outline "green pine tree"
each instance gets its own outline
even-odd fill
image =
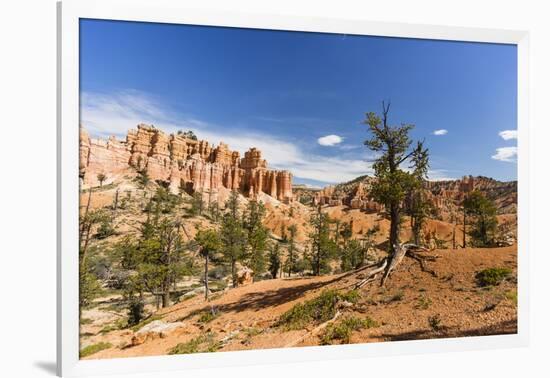
[[[205,206],[205,202],[203,199],[203,192],[198,190],[193,193],[189,202],[191,206],[189,210],[190,215],[195,216],[199,215],[199,216],[203,214],[203,211]]]
[[[208,277],[209,261],[214,258],[216,254],[220,251],[222,247],[220,238],[217,231],[211,229],[209,230],[199,230],[196,235],[194,239],[198,245],[200,254],[204,259],[204,274],[205,296],[205,300],[208,300],[209,291],[208,282]]]
[[[230,264],[231,270],[233,288],[238,286],[236,263],[242,261],[246,256],[246,233],[242,224],[238,200],[238,193],[233,190],[225,205],[226,209],[226,213],[223,215],[220,233],[221,234],[222,248],[222,253],[226,262]]]
[[[257,276],[265,270],[265,251],[267,248],[269,232],[266,227],[262,224],[266,212],[265,207],[262,202],[250,200],[244,215],[244,228],[247,234],[247,258],[248,266],[255,272],[255,276]]]
[[[273,242],[275,243],[272,243],[269,249],[269,264],[268,269],[273,279],[277,278],[277,275],[279,271],[281,265],[280,252],[280,247],[278,242]]]
[[[330,223],[331,221],[327,214],[324,214],[321,210],[321,206],[318,206],[316,211],[311,217],[310,222],[313,230],[309,236],[312,247],[312,259],[313,271],[315,275],[319,275],[324,272],[328,272],[330,268],[328,264],[335,252],[335,244],[330,235]]]
[[[367,147],[380,155],[373,165],[376,179],[372,186],[372,195],[376,201],[385,205],[390,219],[390,225],[389,244],[390,252],[394,252],[394,248],[399,242],[399,230],[401,222],[402,204],[406,197],[418,184],[419,177],[424,176],[428,168],[428,151],[424,147],[422,142],[418,142],[414,149],[410,149],[412,142],[408,135],[414,126],[409,124],[403,124],[399,126],[390,126],[388,122],[388,115],[390,108],[390,104],[382,103],[382,118],[372,112],[367,113],[365,121],[372,137],[364,142]],[[414,173],[410,173],[401,166],[410,159]]]
[[[147,206],[147,219],[141,224],[140,235],[134,238],[126,237],[115,246],[115,254],[119,257],[121,266],[130,272],[131,279],[126,282],[126,291],[130,297],[137,292],[142,296],[143,291],[148,291],[159,299],[163,307],[170,306],[170,287],[182,276],[189,273],[191,265],[190,260],[186,253],[186,247],[181,234],[181,220],[175,216],[175,204],[180,198],[167,192],[163,188],[159,188]]]
[[[296,268],[296,258],[297,260],[296,251],[296,245],[295,241],[297,230],[296,224],[293,224],[288,227],[289,234],[290,236],[288,240],[288,262],[287,266],[288,270],[288,276],[290,277],[292,272],[294,272]]]
[[[498,224],[496,216],[497,211],[494,202],[489,199],[482,193],[476,190],[470,193],[464,200],[464,207],[466,215],[470,218],[471,227],[468,233],[471,243],[475,246],[483,247],[490,246],[492,243]]]

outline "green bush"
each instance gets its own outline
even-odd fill
[[[100,330],[100,334],[104,334],[108,333],[112,331],[120,330],[125,328],[129,325],[125,319],[118,319],[113,323],[105,326]]]
[[[139,324],[143,320],[144,316],[144,305],[143,300],[138,297],[132,296],[129,301],[128,306],[128,325],[133,326]]]
[[[214,308],[213,307],[210,311],[206,311],[201,314],[198,319],[198,322],[203,324],[208,323],[220,316],[220,312]]]
[[[368,317],[366,319],[362,319],[355,317],[348,317],[337,323],[329,325],[321,338],[322,345],[326,345],[331,344],[335,340],[340,340],[341,344],[346,344],[350,342],[350,337],[353,331],[354,331],[366,328],[378,327],[378,323]]]
[[[432,303],[431,299],[423,296],[421,296],[418,300],[417,304],[416,304],[415,308],[424,310],[428,308]]]
[[[517,290],[512,290],[505,293],[505,298],[506,298],[511,301],[517,306],[518,301]]]
[[[428,318],[428,323],[431,328],[435,331],[438,331],[440,328],[441,319],[439,315],[435,315]]]
[[[150,182],[150,178],[147,172],[146,168],[142,168],[144,169],[138,170],[138,174],[135,179],[136,182],[143,188],[145,188],[148,184]],[[138,161],[138,165],[140,164]]]
[[[178,344],[170,350],[168,354],[172,355],[177,354],[188,354],[197,353],[199,352],[199,348],[201,344],[203,339],[201,335],[198,337],[193,339],[185,343],[180,343]]]
[[[401,290],[400,290],[394,294],[389,300],[388,302],[392,302],[401,301],[404,297],[404,292]]]
[[[89,307],[92,305],[93,299],[97,298],[102,292],[102,288],[97,276],[93,273],[89,267],[85,267],[87,268],[81,270],[79,276],[80,280],[79,285],[79,299],[80,309],[84,309]]]
[[[127,198],[123,198],[119,204],[118,203],[118,208],[122,210],[124,210],[128,208],[129,204],[129,200]]]
[[[116,231],[113,225],[112,220],[110,217],[105,217],[101,222],[99,228],[98,228],[95,236],[96,238],[101,240],[113,235],[117,232]]]
[[[209,332],[209,333],[201,335],[185,343],[179,343],[168,352],[169,355],[182,354],[205,353],[214,352],[218,350],[221,346],[220,342],[215,340],[215,334]]]
[[[311,322],[320,323],[327,321],[334,317],[337,310],[336,306],[338,302],[345,301],[353,303],[357,302],[359,298],[359,293],[355,290],[344,293],[341,293],[335,290],[326,290],[320,294],[317,298],[296,305],[291,309],[283,314],[280,318],[277,324],[287,330],[293,330],[302,329]]]
[[[495,286],[500,284],[504,280],[509,277],[512,273],[511,269],[507,268],[488,268],[477,273],[475,277],[479,286],[485,287],[486,286]]]
[[[260,328],[256,327],[249,327],[251,328],[247,328],[244,330],[244,334],[248,337],[253,337],[258,335],[262,333],[264,331]]]
[[[80,351],[80,358],[83,358],[89,356],[98,352],[112,347],[111,343],[100,342],[100,343],[90,345],[84,348]]]
[[[180,196],[173,194],[168,190],[162,186],[158,187],[155,193],[147,204],[144,210],[146,212],[155,213],[159,212],[163,214],[167,214],[171,213],[175,210],[177,206],[181,204],[182,200]]]
[[[252,338],[264,332],[264,330],[256,327],[251,327],[250,328],[246,328],[243,332],[245,336],[243,340],[241,342],[243,345],[247,345],[251,343]]]

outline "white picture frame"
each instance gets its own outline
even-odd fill
[[[186,8],[176,1],[164,0],[149,1],[145,0],[77,1],[66,0],[58,4],[58,153],[58,206],[57,265],[58,273],[57,334],[57,373],[63,376],[75,376],[163,371],[282,362],[289,363],[300,361],[357,358],[386,355],[444,352],[526,346],[529,339],[529,217],[529,200],[530,194],[529,159],[528,76],[529,34],[524,31],[466,28],[443,26],[383,23],[364,20],[349,20],[283,16],[274,14],[251,14],[236,12],[198,10]],[[346,345],[339,346],[260,350],[204,354],[83,361],[79,359],[78,246],[79,166],[79,18],[103,19],[266,29],[321,32],[444,40],[516,44],[518,54],[518,307],[518,334],[509,335]]]

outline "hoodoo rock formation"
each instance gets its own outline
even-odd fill
[[[334,186],[329,186],[317,192],[313,199],[313,205],[321,205],[336,206],[345,205],[353,209],[360,209],[369,212],[383,212],[384,206],[374,201],[370,192],[372,183],[374,179],[370,177],[364,177],[359,180]]]
[[[458,213],[462,202],[467,195],[476,189],[495,202],[499,214],[512,214],[517,212],[517,181],[503,182],[482,176],[474,177],[469,175],[457,180],[437,181],[425,181],[424,186],[427,197],[433,208],[437,210],[442,218],[447,218],[453,213]],[[371,187],[375,177],[363,176],[352,181],[313,191],[309,194],[307,189],[300,188],[295,191],[298,200],[307,199],[306,196],[311,196],[312,205],[333,206],[346,206],[353,209],[360,209],[367,212],[380,212],[384,210],[383,204],[377,203],[371,195]]]
[[[130,130],[124,142],[111,137],[107,140],[90,138],[87,132],[82,127],[80,134],[80,176],[83,187],[99,185],[97,176],[102,173],[107,177],[105,183],[112,181],[115,177],[138,171],[146,172],[150,179],[167,182],[171,191],[175,193],[181,190],[191,193],[195,191],[215,192],[220,189],[239,190],[242,194],[252,197],[263,192],[280,201],[287,202],[292,201],[292,178],[290,172],[267,169],[267,161],[263,159],[259,150],[252,148],[244,154],[244,158],[240,158],[239,152],[230,150],[228,146],[222,142],[215,148],[206,141],[192,139],[183,134],[167,134],[151,125],[139,124],[136,130]]]
[[[501,182],[487,177],[479,176],[475,177],[470,175],[457,180],[433,181],[427,181],[423,184],[427,190],[430,199],[434,207],[441,210],[450,209],[454,206],[461,203],[468,194],[474,190],[482,192],[488,198],[495,202],[498,212],[502,214],[517,212],[517,181]]]

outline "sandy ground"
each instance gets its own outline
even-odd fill
[[[513,298],[516,288],[517,247],[506,248],[442,250],[433,251],[441,257],[428,265],[437,273],[436,277],[422,271],[416,261],[406,258],[390,278],[384,288],[380,288],[378,280],[360,289],[361,298],[355,306],[347,310],[345,316],[368,317],[376,321],[380,326],[353,332],[350,342],[361,343],[430,338],[453,337],[515,333],[517,328],[517,309]],[[314,326],[296,331],[284,331],[274,325],[280,316],[297,303],[316,297],[325,289],[349,289],[362,278],[359,273],[307,278],[278,279],[262,281],[243,287],[228,290],[206,304],[202,297],[195,297],[157,312],[165,322],[181,321],[185,325],[162,338],[157,338],[136,346],[130,346],[133,332],[129,330],[116,330],[102,334],[87,326],[86,344],[109,342],[114,346],[87,357],[91,359],[159,355],[167,354],[169,350],[179,343],[183,343],[207,332],[212,332],[218,341],[225,338],[225,344],[219,351],[284,347],[308,333]],[[483,288],[477,286],[475,279],[476,272],[490,267],[507,267],[513,270],[513,278],[495,287]],[[199,315],[215,307],[220,315],[211,322],[202,325],[198,321]],[[303,340],[297,346],[320,345],[320,340],[317,335]],[[434,317],[441,319],[436,329],[430,325],[429,319]]]

